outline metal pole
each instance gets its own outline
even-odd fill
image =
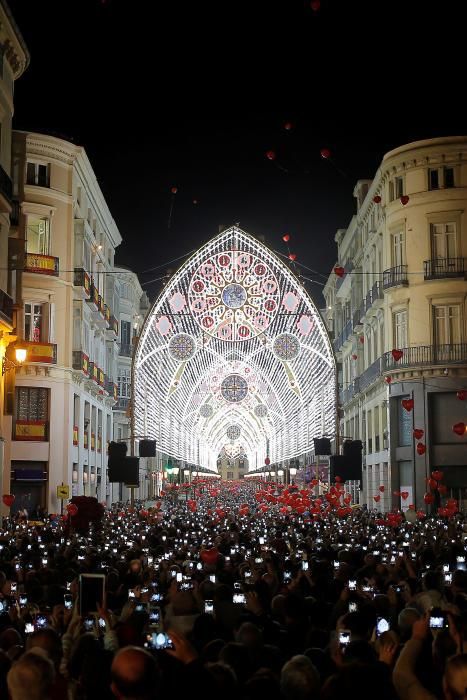
[[[133,458],[135,454],[135,423],[134,412],[135,399],[134,380],[135,376],[134,367],[134,363],[138,338],[137,343],[133,342],[131,369],[131,378],[130,409],[130,454]],[[132,508],[134,505],[134,486],[130,486],[130,503]]]

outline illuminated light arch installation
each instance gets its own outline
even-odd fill
[[[216,471],[218,457],[225,449],[228,428],[235,425],[241,429],[243,450],[251,467],[263,464],[267,455],[272,463],[298,457],[310,451],[315,437],[335,434],[335,402],[336,368],[329,337],[314,303],[291,271],[265,246],[237,227],[231,227],[214,238],[196,252],[170,280],[146,319],[135,354],[134,377],[134,410],[135,434],[158,440],[158,449],[165,454]]]

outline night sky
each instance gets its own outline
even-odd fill
[[[287,253],[282,234],[291,233],[290,248],[304,264],[326,276],[336,259],[335,230],[347,225],[355,207],[352,192],[356,180],[372,177],[386,151],[415,139],[467,133],[467,122],[448,88],[463,71],[462,43],[452,40],[462,3],[446,1],[438,5],[418,2],[359,2],[323,0],[317,13],[306,3],[293,0],[183,3],[178,0],[10,0],[10,5],[31,53],[31,67],[15,86],[15,128],[44,131],[84,146],[124,240],[115,259],[139,273],[160,265],[162,273],[179,265],[166,263],[200,246],[219,231],[217,227],[238,222],[246,231],[262,237],[274,249]],[[321,305],[320,285],[308,284],[308,289]],[[173,187],[177,186],[170,232],[168,223]],[[158,271],[139,274],[143,283],[159,275]],[[156,283],[145,287],[152,299],[161,286]],[[321,148],[329,148],[332,159],[320,158]],[[269,149],[278,155],[274,162],[264,155]]]

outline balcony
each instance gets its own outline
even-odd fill
[[[342,404],[344,406],[352,400],[354,396],[358,394],[360,390],[360,379],[358,376],[354,381],[349,384],[347,388],[343,390],[342,395]]]
[[[92,280],[89,274],[82,268],[74,268],[74,276],[73,285],[81,290],[83,298],[90,298],[91,292]]]
[[[393,357],[391,352],[385,353],[382,358],[382,371],[421,366],[452,365],[463,365],[467,364],[467,343],[462,343],[458,344],[426,345],[402,348],[403,354],[400,360],[396,361]]]
[[[360,387],[360,391],[364,391],[366,389],[378,379],[381,375],[381,356],[367,368],[359,378]]]
[[[4,213],[10,213],[11,209],[12,191],[12,182],[10,178],[6,172],[0,164],[0,211]]]
[[[0,289],[0,321],[6,322],[9,326],[13,326],[13,300],[7,293]]]
[[[57,257],[27,252],[26,254],[24,271],[39,274],[51,276],[59,276],[59,258]]]
[[[364,301],[364,309],[366,313],[375,305],[377,301],[383,299],[383,291],[381,287],[381,283],[376,281],[367,294]]]
[[[116,404],[113,407],[114,410],[118,410],[125,411],[129,408],[130,404],[130,398],[122,397],[118,397]]]
[[[466,278],[466,258],[436,258],[430,260],[424,261],[424,279],[427,280],[457,278]]]
[[[131,344],[125,344],[121,343],[119,349],[119,354],[120,356],[129,357],[131,358],[133,354],[133,345]]]
[[[104,387],[106,392],[113,398],[117,401],[118,399],[118,385],[113,382],[112,379],[106,378]]]
[[[388,289],[394,287],[404,286],[408,286],[408,282],[407,265],[401,265],[388,269],[383,272],[383,289]]]
[[[72,351],[72,366],[73,370],[83,371],[87,375],[89,371],[89,358],[84,352],[80,351]]]
[[[361,307],[353,313],[353,328],[355,331],[358,327],[362,327],[363,325],[361,320],[365,313],[365,307],[364,302]]]
[[[57,344],[38,342],[30,342],[21,340],[21,346],[25,348],[27,352],[25,364],[33,363],[52,364],[57,364]]]

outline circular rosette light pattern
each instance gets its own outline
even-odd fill
[[[213,407],[207,404],[203,404],[200,408],[199,411],[200,415],[204,418],[210,418],[213,414]]]
[[[248,383],[240,374],[228,374],[223,380],[221,384],[221,395],[228,403],[238,403],[242,401],[247,397],[248,391]]]
[[[238,439],[240,436],[241,430],[240,426],[236,425],[232,425],[227,428],[227,436],[230,440],[234,441]]]
[[[229,250],[211,256],[200,265],[192,276],[188,292],[188,301],[195,320],[206,333],[222,340],[231,342],[246,341],[259,335],[267,329],[276,315],[280,304],[280,291],[277,279],[270,266],[255,255],[242,251]]]
[[[293,334],[287,333],[282,333],[275,338],[273,342],[273,351],[277,358],[283,361],[290,361],[296,359],[300,353],[301,346],[299,341]]]
[[[192,335],[184,333],[180,333],[171,337],[168,348],[169,353],[172,358],[180,362],[189,360],[193,357],[196,351],[196,342]]]
[[[268,411],[267,407],[263,404],[259,404],[254,408],[254,412],[257,417],[262,418],[266,417],[268,413]]]

